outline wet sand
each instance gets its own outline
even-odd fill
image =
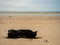
[[[60,16],[0,16],[0,45],[60,45]],[[18,39],[9,39],[5,38],[7,35],[9,29],[30,29],[34,31],[38,31],[37,36],[37,37],[41,37],[43,38],[33,39],[20,38]]]

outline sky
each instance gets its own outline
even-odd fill
[[[8,12],[10,11],[11,12],[60,12],[60,0],[0,0],[0,12],[5,12],[3,11]]]

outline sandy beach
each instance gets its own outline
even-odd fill
[[[0,45],[60,45],[60,16],[0,16]],[[37,37],[41,37],[43,38],[34,39],[30,40],[32,39],[21,38],[17,39],[9,39],[5,38],[7,35],[9,29],[31,29],[33,31],[38,31],[37,36]],[[46,40],[47,40],[47,41],[46,42]]]

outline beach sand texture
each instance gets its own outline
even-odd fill
[[[56,16],[0,16],[0,45],[60,45],[60,17]],[[43,38],[34,39],[30,40],[32,39],[21,38],[17,39],[9,39],[5,38],[7,35],[9,29],[30,29],[34,31],[38,31],[37,36],[37,37],[41,37]]]

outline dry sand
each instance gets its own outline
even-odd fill
[[[58,17],[54,16],[56,17],[52,16],[54,17],[50,16],[44,16],[46,17],[38,16],[11,16],[13,17],[9,16],[0,16],[0,45],[60,45],[60,17],[56,16]],[[32,29],[34,31],[38,31],[37,36],[37,37],[41,37],[43,38],[34,39],[30,40],[32,39],[25,39],[21,38],[17,39],[9,39],[5,38],[7,35],[7,33],[9,29]]]

